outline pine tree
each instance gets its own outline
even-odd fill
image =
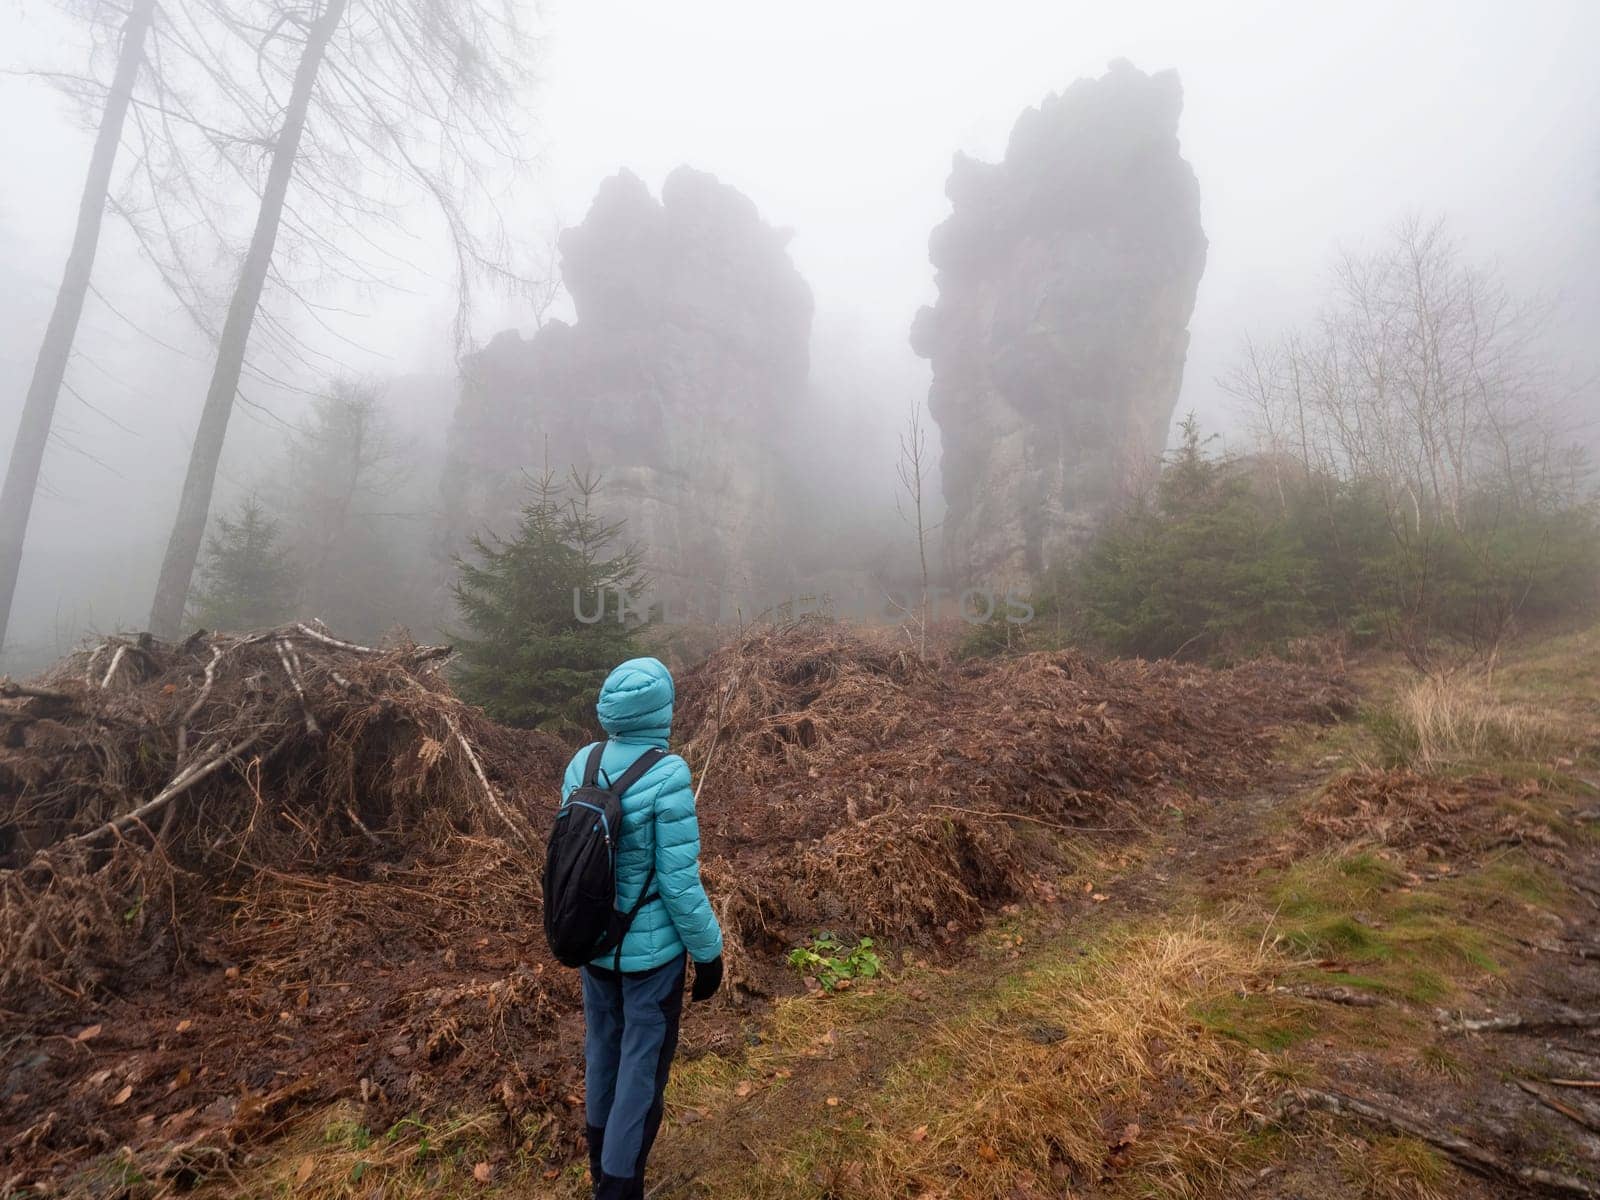
[[[227,630],[245,630],[279,624],[292,614],[298,587],[297,577],[279,540],[280,528],[253,496],[240,504],[236,518],[218,516],[218,531],[209,537],[201,571],[201,585],[190,598],[190,618],[199,627]]]
[[[369,382],[336,379],[313,403],[306,418],[289,440],[285,492],[275,508],[285,516],[284,540],[300,575],[302,610],[352,639],[373,640],[394,624],[407,599],[395,545],[383,512],[404,476],[403,449],[396,438],[378,386]]]
[[[574,472],[563,484],[548,470],[532,481],[515,537],[475,536],[471,541],[476,563],[457,558],[458,579],[452,591],[469,634],[455,637],[461,655],[456,681],[460,692],[502,723],[560,732],[593,728],[592,703],[601,683],[614,665],[637,654],[636,633],[643,620],[632,611],[648,583],[641,570],[642,550],[631,544],[615,550],[625,523],[606,520],[593,511],[600,480]]]
[[[1068,587],[1075,595],[1085,633],[1116,652],[1153,657],[1186,654],[1224,656],[1278,643],[1303,632],[1315,620],[1314,563],[1284,523],[1276,519],[1255,493],[1247,472],[1234,460],[1209,456],[1194,416],[1181,423],[1181,443],[1169,458],[1151,496],[1140,496],[1124,511],[1113,515],[1073,569]]]

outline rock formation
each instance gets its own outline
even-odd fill
[[[947,567],[965,583],[1018,581],[1038,574],[1079,547],[1107,502],[1162,454],[1180,388],[1191,314],[1206,257],[1196,176],[1179,151],[1180,82],[1172,71],[1148,75],[1119,60],[1098,80],[1083,80],[1020,115],[1001,163],[989,165],[958,154],[946,188],[954,213],[931,235],[930,255],[937,272],[938,300],[918,314],[912,330],[913,349],[933,363],[930,409],[941,430]]]
[[[805,398],[813,298],[785,249],[789,234],[764,224],[750,199],[707,174],[681,166],[665,179],[659,203],[637,176],[625,171],[603,182],[586,219],[559,238],[562,277],[577,313],[574,324],[552,321],[527,340],[514,331],[500,334],[468,364],[451,440],[444,491],[447,521],[457,545],[467,531],[510,528],[525,497],[525,473],[574,466],[603,474],[602,502],[610,514],[627,519],[625,536],[646,548],[648,569],[662,594],[705,611],[705,596],[756,594],[774,584],[786,516],[779,449],[785,420]]]

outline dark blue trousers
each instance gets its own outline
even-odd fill
[[[661,1122],[669,1068],[676,1049],[683,1002],[686,959],[681,957],[650,971],[621,973],[586,965],[581,971],[586,1029],[586,1113],[589,1129],[591,1169],[600,1168],[595,1174],[596,1194],[602,1196],[601,1175],[612,1186],[628,1181],[634,1190],[616,1189],[617,1196],[641,1195],[645,1162]]]

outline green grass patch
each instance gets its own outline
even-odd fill
[[[1328,985],[1341,986],[1357,990],[1368,991],[1378,994],[1394,994],[1393,983],[1373,976],[1340,971],[1317,972],[1314,980]]]
[[[1554,870],[1519,853],[1505,857],[1468,874],[1439,882],[1439,892],[1460,906],[1494,909],[1503,906],[1507,899],[1549,911],[1559,911],[1572,899],[1571,891]]]
[[[1280,1053],[1315,1035],[1321,1026],[1314,1009],[1310,1005],[1276,996],[1249,994],[1216,998],[1193,1007],[1193,1015],[1204,1027],[1218,1035],[1268,1053]]]
[[[1290,768],[1315,771],[1345,770],[1377,763],[1382,755],[1380,740],[1372,725],[1366,720],[1366,713],[1373,705],[1362,705],[1354,719],[1342,720],[1330,725],[1309,724],[1292,726],[1285,731],[1275,751],[1277,760]]]
[[[1268,903],[1276,906],[1269,932],[1278,948],[1296,959],[1359,965],[1361,970],[1318,974],[1318,979],[1371,990],[1423,1004],[1445,999],[1470,980],[1502,971],[1488,932],[1470,922],[1467,915],[1486,895],[1507,894],[1512,887],[1531,895],[1545,896],[1552,884],[1527,865],[1502,863],[1493,877],[1470,874],[1427,890],[1408,886],[1406,873],[1397,865],[1369,852],[1303,861],[1288,868],[1267,892]]]

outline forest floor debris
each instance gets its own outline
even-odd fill
[[[890,643],[807,625],[749,635],[681,679],[680,741],[700,778],[707,879],[728,928],[733,996],[690,1013],[657,1163],[662,1197],[782,1199],[1098,1195],[1461,1197],[1588,1193],[1600,1178],[1600,1051],[1589,1046],[1600,987],[1600,861],[1592,819],[1598,729],[1585,719],[1560,729],[1545,761],[1383,765],[1382,726],[1341,680],[1290,664],[1248,664],[1227,672],[1045,653],[989,662],[924,664]],[[52,988],[37,967],[9,992],[0,1125],[13,1190],[141,1198],[196,1185],[205,1196],[577,1196],[582,1193],[579,1022],[573,976],[549,966],[537,927],[536,856],[499,809],[536,835],[567,746],[492,726],[449,696],[424,648],[340,649],[309,636],[281,658],[274,639],[236,647],[246,676],[216,669],[210,695],[232,697],[215,717],[188,717],[188,745],[232,744],[252,721],[290,739],[278,756],[241,756],[194,783],[168,825],[131,821],[84,860],[169,889],[111,934],[89,921]],[[103,690],[114,649],[0,696],[10,730],[0,767],[84,798],[12,825],[2,866],[20,882],[182,773],[173,721],[192,711],[216,647],[196,643],[155,671],[127,652]],[[139,779],[108,807],[94,772],[43,773],[31,739],[81,748],[143,726],[149,750],[78,759]],[[870,935],[882,970],[808,992],[786,959],[797,945],[856,945]],[[1576,673],[1539,684],[1579,714],[1596,708]],[[427,759],[437,805],[418,804],[413,780]],[[315,771],[333,742],[351,768]]]
[[[886,977],[845,993],[778,999],[756,1042],[715,1045],[678,1071],[659,1155],[665,1200],[738,1195],[758,1200],[1112,1197],[1143,1196],[1430,1200],[1600,1193],[1600,1045],[1592,1036],[1600,967],[1587,953],[1600,943],[1600,847],[1590,823],[1600,751],[1600,719],[1570,723],[1547,764],[1483,763],[1436,775],[1376,769],[1377,724],[1366,710],[1356,719],[1292,733],[1250,790],[1190,804],[1134,840],[1096,837],[1053,874],[1055,899],[1007,904],[990,916],[957,969],[913,952],[898,957]],[[1542,685],[1562,711],[1599,714],[1600,628]],[[1162,972],[1161,947],[1199,953],[1206,968]],[[1109,1082],[1094,1076],[1102,1051],[1132,1045]],[[1098,1024],[1116,1014],[1137,1036],[1121,1042]],[[1532,686],[1521,662],[1506,671],[1509,688]],[[1388,689],[1373,686],[1362,708],[1382,708]],[[1168,1029],[1144,1022],[1168,1011],[1182,1016]],[[1077,1038],[1101,1028],[1092,1051]],[[1520,828],[1531,808],[1538,837]]]
[[[0,934],[5,940],[0,1138],[7,1165],[0,1189],[147,1196],[241,1169],[310,1114],[343,1105],[358,1129],[433,1128],[447,1113],[489,1113],[498,1156],[564,1165],[580,1131],[576,977],[548,962],[537,913],[538,836],[569,748],[547,737],[502,729],[454,698],[438,674],[444,651],[408,644],[359,648],[307,624],[245,637],[199,636],[179,645],[114,638],[1,695]],[[809,623],[741,638],[680,681],[679,743],[697,773],[710,761],[700,800],[708,880],[729,933],[730,976],[743,997],[800,991],[785,954],[820,929],[882,937],[946,960],[997,906],[1038,896],[1060,865],[1064,831],[1142,830],[1158,815],[1246,783],[1286,724],[1348,712],[1352,696],[1339,680],[1290,664],[1252,664],[1229,671],[1046,654],[982,663],[923,663],[884,640]],[[719,1011],[728,1030],[741,1018],[732,1004]]]

